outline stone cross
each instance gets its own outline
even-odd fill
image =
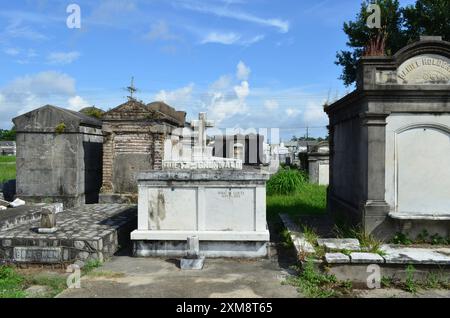
[[[207,120],[207,118],[206,113],[202,112],[203,113],[199,113],[199,119],[197,120],[193,120],[191,124],[192,128],[197,132],[198,132],[198,146],[201,146],[203,150],[206,148],[206,129],[214,127],[214,121],[211,121]]]

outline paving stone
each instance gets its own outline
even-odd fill
[[[411,264],[434,265],[450,265],[450,256],[439,252],[438,249],[416,248],[394,247],[396,246],[382,245],[381,250],[387,254],[383,256],[387,264]]]
[[[280,214],[280,217],[285,227],[288,231],[291,237],[291,239],[297,252],[297,254],[311,254],[315,253],[315,250],[312,244],[310,243],[305,239],[300,231],[299,227],[294,223],[288,215],[284,214]]]
[[[326,263],[331,264],[345,264],[350,263],[350,257],[344,254],[340,253],[326,253],[325,255],[325,259]]]
[[[199,270],[203,269],[205,258],[206,257],[198,257],[200,258],[193,259],[189,259],[185,258],[181,259],[180,264],[180,268],[183,270]]]
[[[42,298],[46,296],[51,290],[52,289],[48,286],[34,285],[35,286],[31,286],[25,290],[26,296],[28,298]]]
[[[88,255],[81,253],[82,258],[89,258],[91,254],[104,251],[105,245],[109,245],[106,249],[108,257],[116,252],[118,247],[114,243],[117,238],[117,231],[121,230],[124,236],[127,233],[125,228],[119,225],[124,218],[129,221],[124,224],[126,225],[136,221],[137,214],[135,205],[128,205],[112,204],[110,205],[87,205],[83,207],[69,209],[57,215],[58,232],[51,234],[40,234],[30,230],[39,227],[39,220],[34,221],[26,224],[19,224],[9,228],[2,228],[0,231],[0,245],[4,247],[13,247],[17,246],[24,247],[32,246],[41,247],[63,247],[63,260],[68,261],[73,260],[79,252],[86,252]],[[105,220],[111,221],[115,226],[105,225]],[[110,235],[115,239],[111,242],[107,241]],[[86,242],[92,243],[88,250]],[[67,250],[76,247],[73,253]],[[102,260],[104,256],[100,253]]]
[[[351,263],[358,264],[379,264],[384,263],[384,258],[378,254],[372,253],[362,253],[356,252],[358,253],[351,253],[350,255]]]
[[[324,238],[326,239],[318,239],[316,243],[320,246],[324,246],[326,248],[330,250],[343,250],[354,251],[358,251],[361,249],[359,241],[356,239],[331,239]]]

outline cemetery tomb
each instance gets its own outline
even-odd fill
[[[330,121],[330,183],[328,205],[331,213],[347,217],[357,224],[362,224],[365,230],[382,238],[389,238],[399,231],[414,236],[426,229],[432,235],[436,233],[444,237],[450,235],[450,167],[447,163],[450,158],[450,44],[439,37],[422,37],[421,40],[402,49],[392,57],[363,57],[358,72],[357,90],[326,108]]]
[[[53,106],[47,105],[13,119],[17,132],[17,156],[16,160],[17,168],[17,177],[16,188],[17,196],[27,202],[62,202],[66,208],[88,203],[97,203],[101,184],[102,166],[102,149],[103,137],[101,129],[101,121],[77,112]]]
[[[198,121],[193,122],[195,141],[191,150],[186,150],[189,143],[183,144],[181,154],[178,137],[166,139],[167,150],[172,146],[172,152],[166,151],[162,171],[141,172],[138,177],[139,196],[138,211],[138,229],[130,234],[133,242],[133,252],[135,256],[185,256],[188,238],[195,236],[199,239],[200,256],[213,257],[264,257],[267,253],[267,244],[269,237],[266,221],[265,187],[268,177],[266,173],[242,171],[242,160],[217,157],[212,157],[212,148],[206,146],[206,128],[213,126],[213,122],[206,120],[206,114],[201,113]]]
[[[107,112],[102,117],[105,140],[103,147],[103,178],[100,197],[100,203],[128,203],[137,201],[137,176],[139,172],[149,170],[160,170],[162,166],[162,161],[164,154],[164,139],[176,128],[184,126],[186,113],[176,110],[161,102],[152,103],[147,105],[135,99],[131,99],[125,103]]]

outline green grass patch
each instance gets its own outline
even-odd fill
[[[307,176],[303,173],[298,170],[294,169],[283,169],[271,177],[267,183],[267,187],[266,187],[268,195],[289,195],[297,193],[301,190],[301,186],[307,182]]]
[[[16,272],[13,268],[5,266],[0,266],[0,298],[24,298],[26,295],[23,289],[24,285],[24,278]]]
[[[350,293],[352,289],[352,284],[348,281],[339,281],[334,275],[324,274],[315,269],[313,259],[310,258],[305,262],[302,270],[297,277],[288,278],[287,283],[297,287],[301,293],[310,298],[322,298],[337,297],[341,295]]]
[[[67,288],[65,275],[63,275],[52,273],[40,273],[35,275],[19,273],[14,267],[6,266],[0,266],[0,298],[23,298],[27,297],[26,289],[31,286],[37,285],[42,286],[48,286],[48,292],[44,295],[39,295],[39,297],[47,297],[52,298]]]
[[[304,183],[299,187],[298,192],[290,195],[267,195],[267,212],[269,216],[274,216],[283,213],[293,217],[300,215],[309,215],[326,214],[326,191],[327,187],[308,183]]]
[[[16,179],[16,167],[15,160],[16,162],[16,157],[12,156],[0,156],[0,182],[4,182],[9,180]]]
[[[29,276],[25,276],[25,282],[27,286],[37,285],[44,286],[49,286],[49,293],[42,295],[48,298],[53,298],[67,288],[67,277],[56,274],[39,274],[37,275]]]
[[[104,264],[99,260],[90,260],[88,261],[87,261],[82,269],[82,274],[84,275],[88,274],[93,271],[93,270],[102,266]]]
[[[14,156],[0,156],[0,163],[12,163],[16,162],[16,157]]]

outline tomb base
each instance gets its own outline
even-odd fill
[[[268,254],[267,250],[268,246],[268,242],[260,241],[200,241],[200,254],[202,257],[213,258],[259,258],[266,257]],[[133,240],[133,257],[183,257],[186,255],[187,245],[186,241],[173,241],[165,240],[157,241]]]
[[[269,176],[263,173],[232,170],[215,171],[211,170],[191,170],[187,171],[157,171],[141,173],[138,178],[139,197],[138,208],[138,229],[130,234],[134,247],[134,255],[140,257],[158,256],[182,257],[186,255],[187,237],[198,236],[200,243],[200,255],[208,257],[263,257],[267,255],[267,243],[270,238],[266,220],[266,182]]]

